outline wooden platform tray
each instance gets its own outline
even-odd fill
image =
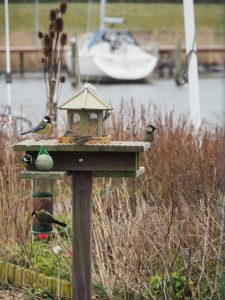
[[[96,152],[100,151],[111,152],[142,152],[148,150],[151,146],[149,142],[135,141],[111,141],[110,143],[104,144],[98,143],[100,144],[86,144],[82,145],[67,143],[69,144],[63,143],[59,143],[57,139],[44,140],[26,139],[14,145],[14,150],[19,151],[39,151],[41,145],[45,146],[48,151],[87,151]]]
[[[65,171],[33,171],[25,170],[19,173],[19,178],[22,179],[43,179],[58,180],[62,180],[66,178],[66,177],[70,175],[69,172]]]
[[[35,161],[41,146],[45,146],[54,162],[53,168],[50,170],[54,172],[58,171],[61,172],[66,171],[70,172],[75,171],[86,171],[93,172],[93,176],[120,177],[136,177],[143,171],[140,171],[139,158],[140,153],[150,149],[150,143],[137,141],[113,141],[106,144],[94,144],[86,145],[68,144],[60,143],[56,140],[41,140],[37,141],[32,139],[28,139],[14,145],[14,149],[18,151],[26,151],[26,153],[31,155],[33,159],[33,163],[28,168],[29,171],[38,171],[35,165]],[[50,173],[48,175],[56,178],[61,173]],[[34,176],[39,176],[38,174],[44,175],[45,172],[41,172]]]
[[[65,171],[50,171],[46,172],[34,171],[25,170],[19,173],[19,178],[22,179],[44,179],[42,178],[53,180],[62,180],[71,175],[71,172]],[[143,166],[138,169],[139,170],[133,171],[95,171],[92,173],[93,177],[116,177],[131,178],[135,178],[141,175],[145,172],[145,168]]]

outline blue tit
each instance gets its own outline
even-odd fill
[[[27,167],[31,165],[32,163],[32,156],[28,154],[26,154],[21,158],[21,162],[24,167]]]
[[[30,133],[36,133],[42,135],[51,135],[52,133],[52,125],[51,120],[49,116],[45,116],[43,119],[37,126],[30,130],[22,133],[20,134],[23,135]]]
[[[55,224],[59,225],[63,227],[65,227],[68,225],[64,223],[62,222],[61,222],[53,217],[50,213],[44,210],[39,210],[41,211],[33,211],[32,216],[34,216],[34,214],[37,219],[39,223],[44,224]]]
[[[144,133],[144,141],[149,142],[153,142],[154,140],[154,132],[156,129],[157,128],[152,125],[148,125]]]

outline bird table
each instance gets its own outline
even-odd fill
[[[36,170],[34,163],[28,170],[21,172],[20,177],[28,179],[37,178],[43,175],[55,179],[68,175],[72,175],[72,188],[73,192],[72,211],[72,223],[73,237],[72,241],[73,251],[72,274],[72,300],[91,300],[91,265],[92,259],[91,250],[92,234],[91,236],[92,213],[92,177],[136,177],[144,173],[145,169],[139,165],[139,157],[140,153],[150,149],[150,143],[146,142],[132,141],[112,141],[106,144],[82,144],[84,145],[60,143],[55,139],[38,141],[31,139],[26,139],[13,146],[16,151],[24,151],[32,156],[34,161],[37,156],[42,144],[47,150],[53,159],[54,165],[50,172],[41,172]]]

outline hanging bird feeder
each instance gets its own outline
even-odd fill
[[[52,214],[53,214],[53,180],[52,180],[48,178],[38,178],[33,180],[33,211],[37,211],[44,210]],[[53,229],[52,224],[42,224],[36,219],[38,218],[33,218],[32,230],[33,234],[46,233],[51,233]]]
[[[35,162],[35,165],[38,170],[44,171],[48,171],[52,169],[54,163],[52,158],[49,154],[46,148],[42,145]]]

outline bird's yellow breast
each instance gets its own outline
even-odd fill
[[[52,124],[48,124],[50,123],[46,124],[45,128],[44,128],[36,133],[39,133],[37,134],[46,135],[51,135],[52,133]]]

